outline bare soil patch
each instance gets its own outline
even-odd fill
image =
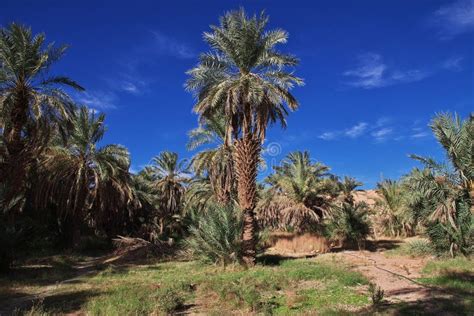
[[[421,271],[428,259],[426,258],[386,257],[383,252],[355,251],[342,251],[336,255],[341,257],[354,269],[360,272],[384,290],[386,299],[391,302],[412,302],[425,299],[430,295],[430,289],[415,280],[421,276]]]

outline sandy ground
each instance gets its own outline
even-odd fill
[[[383,252],[355,251],[344,251],[335,255],[343,258],[353,269],[362,273],[374,283],[384,290],[384,298],[390,302],[413,302],[427,298],[430,294],[431,290],[415,281],[421,276],[421,270],[425,265],[428,259],[421,258],[391,257],[386,257]]]

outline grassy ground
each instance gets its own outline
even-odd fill
[[[46,313],[68,313],[79,309],[93,315],[129,315],[157,313],[166,313],[177,310],[193,312],[198,311],[216,315],[233,311],[249,313],[299,314],[303,312],[316,311],[327,313],[356,310],[368,305],[367,280],[358,273],[350,271],[342,264],[327,257],[323,259],[305,259],[277,261],[269,260],[268,264],[261,264],[254,268],[246,270],[240,267],[219,267],[204,265],[197,262],[168,262],[149,265],[125,267],[109,267],[93,275],[84,276],[75,282],[62,285],[44,300],[33,307],[34,314]]]
[[[34,306],[23,304],[23,311],[16,310],[20,314],[27,310],[30,315],[44,315],[61,313],[84,312],[90,315],[123,315],[164,314],[174,312],[202,313],[212,315],[233,314],[275,314],[280,315],[307,314],[338,315],[367,314],[420,315],[431,309],[431,314],[441,314],[451,312],[456,315],[469,315],[474,309],[474,266],[471,260],[464,258],[438,260],[430,261],[423,270],[423,276],[418,281],[435,288],[440,292],[432,302],[428,300],[414,304],[383,304],[375,308],[371,306],[368,290],[368,280],[360,274],[352,271],[333,255],[328,254],[317,258],[284,260],[279,257],[268,257],[254,268],[246,269],[235,266],[221,267],[205,265],[198,262],[183,262],[175,261],[129,266],[96,266],[86,274],[60,285],[56,282],[74,277],[78,271],[72,267],[88,260],[80,257],[55,256],[18,268],[8,275],[0,278],[0,310],[14,300],[29,294],[45,291],[44,299],[36,300]]]

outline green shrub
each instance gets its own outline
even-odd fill
[[[408,243],[407,246],[407,253],[412,256],[428,256],[433,254],[434,253],[434,249],[430,241],[425,239],[420,239],[418,240],[414,240]]]
[[[373,305],[379,305],[382,303],[384,296],[384,290],[379,286],[374,283],[369,283],[369,287],[368,290],[371,296],[371,300]]]
[[[233,279],[227,279],[217,278],[207,284],[207,288],[217,294],[222,301],[229,303],[235,308],[241,308],[243,307],[253,312],[262,312],[269,309],[269,308],[276,303],[269,304],[272,302],[266,302],[262,296],[262,293],[279,286],[273,283],[276,280],[268,280],[272,275],[265,275],[265,277],[260,278],[253,275],[248,275]]]
[[[199,216],[195,223],[190,226],[189,230],[190,236],[185,240],[185,244],[189,253],[197,259],[207,262],[224,264],[235,263],[239,261],[241,250],[241,243],[242,221],[240,216],[233,207],[211,206],[206,213]]]
[[[337,240],[347,244],[356,244],[360,248],[370,232],[370,228],[367,215],[368,210],[366,204],[362,203],[355,204],[349,203],[342,203],[342,205],[333,206],[333,213],[331,217],[327,222],[325,228],[325,233],[330,240]]]
[[[165,312],[166,314],[170,314],[174,312],[183,306],[184,302],[184,299],[181,294],[177,289],[173,288],[166,288],[164,289],[158,293],[158,297],[157,298],[159,302],[159,306],[161,311]]]

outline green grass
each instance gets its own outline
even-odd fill
[[[62,286],[61,293],[55,293],[52,298],[43,302],[42,311],[49,313],[61,313],[79,310],[89,315],[110,315],[165,314],[188,309],[207,314],[223,314],[238,311],[242,313],[281,314],[281,315],[296,314],[317,310],[323,310],[329,312],[340,312],[361,309],[369,304],[367,288],[368,281],[358,273],[349,271],[346,266],[330,259],[299,259],[282,261],[277,265],[259,265],[250,269],[234,266],[223,267],[206,265],[198,262],[164,262],[151,265],[123,267],[110,267],[96,274],[82,277],[79,282]],[[66,293],[72,297],[77,293],[81,293],[80,298],[76,298],[73,306],[68,306],[63,297]]]
[[[458,257],[452,259],[436,260],[430,261],[423,270],[423,278],[419,279],[422,283],[430,285],[439,286],[455,291],[466,291],[471,292],[474,297],[474,263],[471,259],[463,257]]]
[[[474,266],[471,260],[464,258],[433,260],[427,264],[419,281],[433,287],[434,295],[421,303],[401,303],[371,307],[368,289],[368,280],[360,274],[352,271],[332,254],[311,259],[279,260],[282,258],[267,258],[267,265],[259,264],[250,270],[239,266],[213,266],[194,261],[190,262],[172,261],[146,265],[112,266],[81,277],[77,282],[68,283],[50,291],[50,295],[31,309],[31,315],[43,315],[80,312],[90,315],[120,315],[169,314],[179,310],[214,315],[229,314],[233,312],[244,314],[252,313],[258,314],[295,315],[316,312],[326,315],[350,315],[356,312],[371,314],[390,312],[412,315],[423,314],[427,309],[437,306],[439,313],[450,311],[456,314],[469,314],[474,308]],[[33,291],[30,287],[41,290],[46,285],[53,285],[56,278],[70,277],[72,260],[62,257],[48,257],[47,272],[54,272],[50,281],[42,267],[37,269],[37,275],[18,275],[1,278],[2,286],[9,286],[12,292],[5,291],[4,301]]]
[[[403,243],[399,246],[393,249],[388,250],[384,253],[390,257],[400,256],[415,257],[425,257],[434,255],[435,252],[429,240],[425,239],[414,239]]]
[[[176,262],[162,263],[156,265],[119,272],[115,272],[107,270],[89,280],[102,288],[105,293],[90,300],[85,307],[87,312],[94,315],[113,314],[120,312],[124,314],[144,314],[156,311],[169,312],[175,302],[176,308],[197,303],[209,313],[236,310],[247,312],[272,312],[284,314],[302,312],[322,308],[359,307],[368,304],[367,293],[355,291],[356,286],[367,284],[367,280],[358,273],[347,271],[345,267],[332,266],[327,262],[304,260],[283,261],[279,266],[258,266],[248,270],[234,266],[228,267],[224,270],[220,267],[208,266],[195,262],[180,263]],[[165,300],[162,293],[168,291],[173,288],[171,297]],[[300,289],[301,284],[313,285],[313,288]],[[163,306],[166,300],[168,308]],[[299,303],[294,305],[294,300]]]

